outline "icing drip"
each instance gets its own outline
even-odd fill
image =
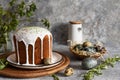
[[[41,59],[43,59],[43,38],[41,41]]]
[[[35,47],[34,49],[35,45],[34,47],[35,42],[38,37],[41,39],[41,59],[43,59],[43,40],[46,35],[50,36],[49,37],[49,53],[47,54],[51,54],[49,56],[50,59],[52,50],[50,50],[50,37],[52,34],[46,29],[38,27],[25,27],[19,30],[15,33],[16,39],[16,41],[21,41],[23,41],[26,47],[26,64],[22,64],[25,65],[35,65],[35,55],[34,57],[35,53],[34,55],[35,49],[34,51]],[[32,58],[32,62],[33,60],[32,64],[29,64],[29,59],[28,50],[28,46],[30,43],[33,47]],[[18,47],[18,43],[16,42],[18,59],[18,64],[20,64],[19,53]]]

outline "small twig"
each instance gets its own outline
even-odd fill
[[[55,79],[53,80],[60,80],[58,76],[54,74],[50,75]]]

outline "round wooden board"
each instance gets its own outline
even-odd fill
[[[10,65],[8,65],[5,69],[1,70],[0,71],[0,75],[9,77],[20,78],[31,78],[43,76],[53,74],[64,69],[69,65],[70,61],[68,57],[58,52],[57,53],[62,55],[63,57],[63,59],[61,63],[53,67],[46,69],[38,69],[34,70],[24,69],[14,67]],[[11,53],[8,54],[0,55],[0,58],[5,57],[6,57],[10,54],[13,54]]]

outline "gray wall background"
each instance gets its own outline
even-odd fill
[[[79,21],[83,21],[83,34],[84,40],[88,40],[93,41],[97,40],[102,42],[107,46],[111,46],[115,48],[119,48],[120,44],[120,33],[119,35],[120,27],[120,0],[26,0],[26,2],[30,1],[34,1],[36,4],[38,9],[36,11],[34,16],[36,19],[41,18],[48,18],[51,24],[51,30],[53,34],[54,38],[54,42],[55,42],[59,44],[67,44],[68,34],[69,21],[72,20]],[[5,6],[5,4],[10,0],[0,0],[0,3]],[[37,25],[39,25],[38,22]]]

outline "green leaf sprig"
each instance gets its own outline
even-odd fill
[[[32,16],[36,9],[36,7],[35,3],[31,2],[30,4],[26,4],[25,1],[25,0],[20,1],[20,2],[17,0],[10,0],[10,2],[9,2],[7,7],[5,9],[4,7],[0,5],[0,46],[1,48],[2,44],[6,44],[7,42],[7,40],[8,36],[4,34],[7,34],[5,33],[9,34],[10,31],[11,33],[11,31],[16,29],[19,24],[21,20],[22,19],[27,18],[27,19]]]
[[[44,26],[45,24],[45,28],[46,26],[48,30],[50,27],[50,23],[48,19],[44,18],[45,19],[41,19],[41,21],[43,24]]]
[[[7,60],[5,58],[1,58],[3,59],[0,59],[0,70],[3,70],[8,64]]]
[[[50,75],[55,79],[53,80],[60,80],[58,76],[54,74]]]
[[[119,61],[120,61],[120,57],[118,56],[116,56],[112,58],[108,58],[100,64],[94,68],[90,70],[86,73],[85,73],[83,77],[85,78],[82,80],[92,80],[96,74],[98,77],[98,75],[102,75],[102,70],[107,69],[110,65],[110,67],[114,67],[114,64]]]

